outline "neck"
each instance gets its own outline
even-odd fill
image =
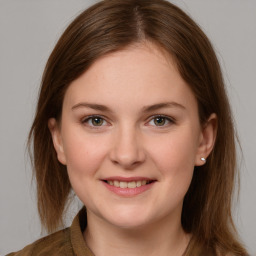
[[[108,255],[115,256],[119,255],[128,256],[154,256],[152,255],[164,256],[169,255],[182,256],[188,245],[190,239],[190,235],[185,233],[181,226],[180,222],[169,223],[170,221],[163,219],[155,223],[145,226],[133,228],[123,228],[117,227],[97,217],[93,216],[88,212],[87,214],[88,225],[84,233],[84,237],[87,244],[96,256]],[[98,218],[97,222],[94,218]]]

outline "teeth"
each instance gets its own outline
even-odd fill
[[[128,188],[135,188],[137,184],[134,180],[133,182],[128,182]]]
[[[143,184],[142,183],[141,181],[137,181],[136,184],[137,187],[139,187]]]
[[[120,187],[120,182],[118,181],[114,181],[114,184],[112,184],[116,187]]]
[[[151,182],[146,180],[138,181],[132,181],[130,182],[120,181],[114,180],[116,181],[107,181],[108,184],[116,187],[125,188],[134,188],[143,186],[150,183]]]
[[[120,182],[120,188],[127,188],[128,184],[127,182]]]

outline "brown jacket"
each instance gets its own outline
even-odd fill
[[[84,240],[82,232],[86,227],[87,223],[86,222],[86,209],[82,208],[81,210],[74,219],[72,224],[70,228],[65,229],[40,239],[29,245],[20,251],[9,254],[5,256],[95,256],[86,244]],[[212,256],[216,254],[211,253],[207,253],[203,252],[205,253],[200,253],[200,256]]]
[[[26,246],[25,248],[20,251],[6,255],[7,256],[94,256],[93,254],[84,241],[82,231],[85,227],[87,223],[83,223],[83,220],[86,219],[86,213],[84,207],[77,215],[73,221],[71,227],[57,232],[36,241],[30,245]]]

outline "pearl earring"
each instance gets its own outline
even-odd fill
[[[206,159],[203,157],[201,157],[201,161],[206,162]]]

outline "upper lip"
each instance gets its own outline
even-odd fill
[[[101,180],[110,181],[122,181],[126,182],[137,181],[143,181],[141,180],[151,181],[156,180],[148,177],[137,177],[139,176],[133,177],[126,177],[114,176],[110,176],[112,177],[108,177]]]

